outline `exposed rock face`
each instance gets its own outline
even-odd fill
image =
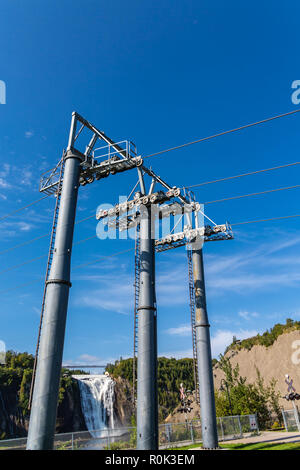
[[[195,397],[195,393],[193,393],[193,400],[191,406],[192,410],[188,413],[182,413],[178,410],[182,407],[179,404],[168,416],[165,420],[165,422],[176,423],[182,423],[186,421],[196,420],[200,419],[200,407],[198,403],[196,402]]]
[[[5,387],[5,390],[0,388],[0,438],[5,439],[21,437],[27,437],[29,422],[29,416],[24,416],[21,408],[19,402],[18,390],[13,387]],[[56,429],[56,433],[63,433],[88,430],[87,429],[81,407],[79,387],[77,381],[73,379],[72,386],[66,389],[63,400],[58,407]],[[127,381],[119,377],[115,379],[114,398],[115,427],[130,426],[130,419],[134,411],[131,394],[131,386]]]
[[[18,391],[13,388],[5,387],[5,391],[0,389],[0,438],[10,439],[11,438],[26,437],[27,435],[29,423],[29,415],[24,416],[24,412],[19,405],[19,400]],[[72,384],[72,388],[67,389],[64,395],[64,398],[58,407],[56,429],[56,433],[69,432],[73,431],[86,430],[84,419],[81,409],[79,392],[76,384]]]
[[[116,421],[116,426],[130,426],[130,421],[131,417],[134,412],[134,405],[132,399],[132,392],[130,384],[128,381],[120,377],[115,379],[115,386],[114,391],[115,395],[114,404],[114,410]]]
[[[274,343],[268,347],[257,345],[253,346],[250,350],[243,349],[239,350],[230,350],[226,353],[225,357],[229,359],[234,368],[239,363],[240,376],[247,378],[247,383],[255,383],[257,379],[256,367],[260,372],[266,386],[270,383],[272,379],[276,379],[276,390],[279,391],[281,396],[287,395],[287,385],[285,382],[285,375],[288,374],[293,380],[293,386],[300,395],[300,330],[293,331],[280,335]],[[193,408],[192,412],[186,415],[183,413],[178,413],[178,407],[167,417],[166,422],[184,422],[187,416],[188,420],[200,417],[200,407],[195,402],[191,405]],[[217,364],[213,368],[215,390],[219,389],[222,377],[224,379],[224,374]],[[286,409],[292,409],[292,403],[288,402],[284,399],[279,399],[280,406]],[[300,408],[300,402],[296,402]]]
[[[83,431],[87,429],[81,405],[79,386],[77,380],[72,380],[72,386],[65,391],[63,402],[58,406],[56,433],[78,431]],[[132,402],[131,389],[130,383],[126,380],[119,377],[114,380],[115,384],[114,389],[114,403],[113,407],[114,411],[114,415],[115,427],[130,426],[130,420],[134,411],[134,407]]]
[[[267,385],[273,378],[277,381],[276,390],[280,391],[281,396],[287,395],[287,385],[285,382],[285,375],[288,374],[293,380],[293,384],[299,394],[300,392],[300,330],[293,331],[280,335],[272,345],[268,347],[257,345],[253,346],[251,350],[242,349],[240,350],[229,350],[225,357],[229,358],[232,365],[239,364],[240,371],[240,375],[247,378],[247,382],[254,383],[257,378],[256,367],[258,368]],[[214,382],[215,388],[219,388],[221,379],[225,376],[216,363],[214,370]],[[287,409],[292,408],[292,404],[284,399],[280,399],[280,405]]]
[[[81,407],[80,396],[79,389],[77,381],[73,380],[72,383],[72,387],[67,389],[64,395],[64,399],[58,407],[57,417],[56,432],[59,433],[63,433],[75,431],[83,431],[87,429]]]
[[[0,388],[0,438],[4,438],[23,437],[27,435],[28,425],[28,420],[23,415],[21,408],[19,407],[18,396],[17,392],[13,389],[5,392],[5,394]]]

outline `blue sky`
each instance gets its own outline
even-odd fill
[[[298,54],[300,6],[298,2],[260,1],[246,2],[146,0],[142,1],[58,0],[2,0],[0,7],[0,79],[6,83],[6,104],[0,106],[0,217],[40,197],[38,190],[40,174],[55,165],[67,143],[71,114],[74,109],[115,140],[130,139],[136,143],[139,153],[144,155],[277,114],[298,109],[291,101],[293,80],[300,79]],[[237,226],[234,241],[206,244],[204,249],[208,307],[214,355],[220,354],[235,335],[241,338],[260,332],[289,317],[299,320],[300,246],[299,218],[279,221]],[[64,354],[65,362],[104,362],[131,355],[133,339],[133,254],[128,253],[77,269],[80,264],[133,247],[132,240],[94,240],[73,246],[72,279]],[[50,198],[0,222],[0,250],[1,308],[0,337],[8,349],[34,352],[38,327],[46,257],[16,269],[8,268],[47,253],[48,237],[4,253],[15,245],[50,232],[54,199]],[[299,151],[300,115],[296,115],[149,159],[148,164],[172,185],[182,186],[297,161]],[[178,357],[191,356],[186,254],[183,249],[157,255],[158,342],[160,354]],[[206,213],[218,223],[231,222],[298,214],[298,189],[207,205]],[[203,203],[225,197],[299,184],[300,167],[294,167],[196,188],[196,198]],[[99,204],[116,202],[119,194],[127,195],[136,181],[136,172],[128,172],[80,189],[77,220],[91,215]],[[74,243],[95,234],[97,220],[91,219],[76,226]],[[28,281],[37,281],[20,288],[15,287]]]

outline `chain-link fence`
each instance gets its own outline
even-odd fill
[[[54,445],[54,450],[127,450],[136,448],[136,427],[122,427],[124,428],[114,429],[96,430],[91,432],[87,431],[59,434],[55,434]],[[197,443],[201,443],[202,437],[201,423],[199,419],[182,423],[164,423],[159,425],[159,448],[179,447],[183,445],[187,445]],[[217,418],[218,437],[220,441],[231,439],[238,439],[259,432],[256,415],[245,415],[243,416],[232,416]],[[10,449],[11,450],[22,450],[26,448],[27,438],[0,440],[0,450]]]
[[[159,448],[166,448],[171,446],[175,444],[177,445],[181,445],[193,443],[201,441],[201,431],[200,422],[187,422],[183,423],[166,423],[159,425]]]
[[[243,437],[242,430],[240,424],[239,417],[237,416],[231,416],[227,417],[217,418],[217,424],[218,436],[219,440],[234,439],[240,438]]]
[[[136,427],[123,427],[125,428],[113,429],[108,429],[90,432],[88,431],[62,434],[55,435],[54,448],[58,450],[120,450],[135,449],[136,445]]]
[[[290,432],[294,432],[299,431],[300,433],[300,424],[299,413],[297,407],[294,408],[290,410],[282,410],[282,414],[285,427],[286,431]]]
[[[91,432],[87,431],[81,431],[77,432],[56,434],[54,438],[54,450],[91,450],[136,449],[136,427],[124,427],[124,428],[114,429],[96,430]],[[27,438],[20,438],[18,439],[0,440],[0,450],[26,450]]]
[[[258,421],[256,415],[236,415],[238,416],[219,417],[217,419],[218,437],[220,441],[223,440],[237,439],[250,436],[251,435],[259,433]]]
[[[202,432],[200,419],[183,423],[167,423],[159,425],[159,443],[161,448],[176,445],[181,445],[193,443],[200,443],[202,439]],[[217,417],[217,429],[219,442],[232,439],[238,439],[259,433],[258,421],[256,415],[242,415],[244,416],[239,416]]]

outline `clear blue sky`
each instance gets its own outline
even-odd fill
[[[115,140],[132,139],[142,155],[298,108],[291,102],[292,82],[300,78],[298,53],[300,2],[258,1],[247,2],[233,1],[159,0],[114,0],[109,2],[102,0],[2,0],[0,7],[0,79],[6,83],[6,104],[0,104],[0,217],[40,197],[38,187],[40,174],[55,165],[67,143],[71,112],[76,110]],[[207,244],[204,249],[207,280],[207,296],[214,355],[221,353],[233,336],[243,337],[260,332],[289,317],[299,320],[300,246],[299,218],[236,227],[234,241]],[[133,257],[131,253],[77,270],[76,265],[134,246],[132,241],[100,241],[96,239],[74,247],[72,265],[73,269],[64,355],[65,362],[101,362],[132,355],[133,331]],[[183,186],[299,160],[300,114],[149,159],[148,163],[173,185]],[[0,255],[1,307],[0,337],[8,349],[34,352],[37,334],[45,268],[45,258],[19,268],[4,272],[8,268],[48,252],[48,238],[42,238],[36,242]],[[159,353],[177,357],[191,355],[186,255],[183,249],[157,256]],[[299,189],[208,205],[205,212],[218,223],[242,221],[300,213],[298,205]],[[50,231],[54,199],[49,199],[0,222],[1,252]],[[296,167],[201,187],[194,191],[201,202],[299,183],[300,167]],[[118,194],[127,195],[136,180],[136,174],[127,172],[81,189],[78,206],[78,219],[90,215],[100,203],[115,202]],[[95,234],[96,221],[92,219],[76,227],[75,242]],[[30,280],[39,280],[35,284],[2,293]]]

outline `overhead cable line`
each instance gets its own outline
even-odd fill
[[[28,260],[22,263],[15,265],[12,266],[5,269],[1,271],[0,270],[0,274],[2,274],[15,269],[19,268],[23,266],[31,263],[41,259],[47,256],[47,254],[44,254],[39,256]]]
[[[0,252],[0,255],[4,254],[8,252],[21,247],[39,240],[46,237],[47,236],[51,234],[49,233],[48,233],[40,236],[26,241],[19,244],[15,245]]]
[[[191,188],[198,187],[210,184],[221,182],[238,178],[246,176],[254,175],[259,173],[271,171],[288,167],[300,164],[300,162],[295,162],[291,163],[278,166],[250,172],[244,173],[237,175],[226,177],[214,180],[204,182],[197,184],[186,186],[180,189],[187,188]]]
[[[4,294],[21,288],[38,282],[42,281],[42,277],[41,279],[34,280],[24,283],[18,285],[4,290],[0,291],[0,294]]]
[[[25,206],[22,207],[5,215],[1,217],[0,216],[0,221],[1,221],[13,215],[14,215],[19,212],[26,209],[31,206],[38,203],[43,200],[49,197],[51,195],[46,195],[41,198],[30,203]]]
[[[0,270],[0,274],[13,270],[36,261],[43,258],[47,256],[47,254],[44,254],[39,256],[28,260],[16,265],[12,266],[1,271]],[[89,237],[78,241],[72,244],[75,246],[88,241],[92,239],[97,238],[97,235],[94,235]]]
[[[134,248],[130,248],[125,250],[114,253],[110,255],[103,255],[101,258],[97,258],[96,260],[75,266],[72,270],[73,271],[88,265],[90,265],[98,263],[106,259],[121,255],[134,250]],[[23,287],[29,285],[42,281],[42,277],[41,279],[39,279],[20,284],[11,288],[10,288],[0,291],[0,294],[4,294],[6,293]]]
[[[208,201],[203,203],[204,204],[210,204],[228,201],[247,197],[251,197],[265,194],[275,192],[286,190],[295,189],[300,187],[300,183],[299,185],[297,185],[286,187],[272,189],[259,192],[251,193],[224,198],[217,200]]]
[[[282,216],[270,218],[254,220],[239,222],[229,224],[232,226],[243,225],[248,224],[265,222],[277,220],[287,219],[291,218],[295,218],[300,217],[300,214],[296,214],[294,215]]]
[[[114,254],[102,256],[96,260],[79,265],[76,266],[72,269],[74,270],[90,265],[95,264],[102,261],[104,259],[114,257],[119,255],[124,254],[128,252],[134,251],[134,248],[130,248],[128,249],[114,253]]]
[[[205,137],[183,144],[165,149],[142,157],[144,159],[148,158],[179,149],[192,145],[205,141],[210,140],[217,137],[232,133],[248,128],[268,122],[274,120],[284,117],[292,115],[300,112],[300,109],[298,109],[293,111],[274,116],[258,121],[244,125],[239,127],[224,131]]]
[[[48,236],[52,233],[50,232],[49,232],[37,237],[31,239],[19,244],[15,245],[0,252],[0,256],[1,255],[5,253],[21,247],[39,240]],[[87,217],[79,220],[74,224],[76,225],[90,219],[95,217],[95,216],[94,212],[93,215]]]
[[[296,214],[294,215],[282,216],[269,218],[252,220],[233,223],[229,224],[232,226],[244,225],[248,224],[268,222],[270,221],[281,220],[300,217],[300,214]],[[85,266],[95,264],[105,259],[117,256],[134,250],[134,248],[130,248],[110,255],[106,255],[101,257],[101,259],[94,260],[90,262],[75,266],[72,270],[76,270]],[[22,287],[36,283],[43,279],[39,279],[24,283],[2,291],[0,291],[0,294],[4,294],[8,292],[16,290]]]
[[[284,117],[292,115],[300,112],[300,109],[299,109],[285,113],[273,116],[262,120],[251,123],[228,130],[224,131],[186,143],[159,151],[142,157],[144,159],[159,155],[182,148],[192,145],[221,136],[239,131],[248,128],[278,119]],[[5,219],[45,199],[51,195],[47,195],[31,203],[12,212],[7,214],[4,216],[0,217],[0,221]],[[203,183],[204,184],[208,184],[211,182]]]
[[[252,193],[225,198],[217,200],[209,201],[204,202],[203,204],[211,204],[231,200],[248,197],[275,192],[285,190],[294,189],[300,187],[300,185],[295,185],[289,187],[277,188],[260,192]],[[300,164],[300,162],[293,163],[276,167],[270,169],[260,170],[256,172],[247,173],[226,178],[222,179],[198,184],[193,186],[199,186],[201,185],[213,183],[219,181],[223,181],[227,179],[237,178],[241,176],[249,175],[260,172],[267,171],[274,169],[282,168],[288,166]],[[50,235],[50,232],[42,235],[13,246],[2,251],[0,251],[0,255],[13,250],[34,242],[46,237]],[[95,217],[94,213],[93,215],[87,217],[79,220],[75,224],[75,225],[79,224],[85,221]],[[192,186],[187,186],[184,188],[189,188],[194,187]]]
[[[259,192],[251,193],[224,198],[216,200],[208,201],[202,203],[205,205],[223,202],[249,197],[257,196],[275,192],[300,188],[300,184],[297,185],[286,187],[272,189]],[[0,271],[0,275],[11,270],[18,268],[47,256],[46,254],[33,258],[20,264],[15,265]],[[97,235],[94,235],[87,238],[78,241],[73,244],[75,246],[95,238],[97,238]],[[77,224],[87,220],[95,216],[92,215],[78,221]],[[33,241],[37,240],[48,235],[48,234],[42,236],[32,240]],[[213,224],[215,223],[212,220],[208,218]],[[30,241],[23,243],[30,243]],[[17,245],[16,247],[21,246]]]

